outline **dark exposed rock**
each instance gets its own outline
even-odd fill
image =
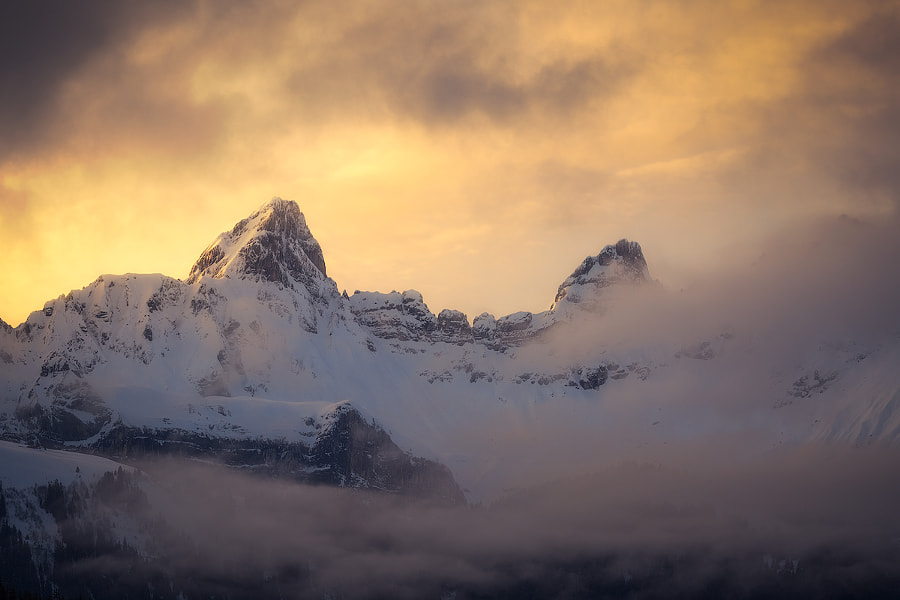
[[[191,299],[191,304],[192,312],[194,316],[198,315],[202,311],[210,309],[210,305],[208,301],[204,298],[200,297],[196,297]]]
[[[819,370],[814,370],[812,377],[805,375],[793,382],[790,390],[788,390],[788,395],[799,398],[806,398],[810,396],[814,393],[822,393],[827,390],[829,386],[837,377],[837,373],[833,372],[821,374]]]
[[[224,251],[218,246],[214,246],[205,250],[192,268],[187,283],[191,284],[199,277],[195,277],[196,274],[206,271],[225,257]]]
[[[609,373],[608,368],[604,365],[600,365],[596,367],[579,368],[573,374],[570,382],[585,390],[595,390],[606,383]]]
[[[493,337],[496,327],[496,320],[493,315],[486,313],[482,313],[473,319],[473,336],[476,341],[490,341]]]
[[[532,312],[518,312],[503,317],[497,320],[496,324],[496,328],[500,335],[508,335],[527,330],[530,326],[533,318]]]
[[[474,341],[474,337],[466,315],[462,312],[448,309],[444,309],[438,316],[436,330],[434,336],[435,340],[461,344]]]
[[[168,277],[163,277],[162,283],[159,289],[148,299],[146,303],[150,313],[161,310],[165,307],[175,305],[183,301],[184,297],[184,284],[180,281],[176,279]]]
[[[645,279],[648,268],[640,245],[636,242],[625,239],[620,239],[615,246],[617,256],[622,258],[627,270],[631,275],[633,280]]]
[[[474,319],[472,330],[474,340],[484,344],[490,348],[498,350],[504,350],[509,347],[518,345],[534,337],[537,332],[533,327],[534,316],[531,312],[522,311],[496,319],[490,313],[483,313]]]
[[[261,229],[273,233],[275,238],[282,240],[299,242],[304,253],[323,276],[327,275],[323,253],[318,243],[312,236],[306,224],[304,216],[295,202],[276,199],[269,204],[271,211],[269,215],[260,225]]]
[[[38,403],[27,401],[20,404],[16,410],[16,417],[46,445],[54,446],[69,441],[81,441],[95,435],[110,422],[112,413],[90,387],[83,380],[77,380],[67,383],[65,378],[61,383],[54,385],[50,394],[53,399],[50,407],[45,407]]]
[[[357,410],[342,404],[331,417],[332,421],[317,438],[309,456],[318,467],[310,480],[350,487],[365,487],[429,497],[450,504],[464,503],[464,497],[448,469],[439,463],[420,458],[416,458],[400,450],[385,431],[374,423],[368,423]]]
[[[569,293],[574,289],[580,292],[582,287],[595,291],[608,286],[622,282],[635,284],[649,281],[648,267],[640,246],[637,242],[621,239],[614,245],[608,245],[596,256],[588,256],[560,286],[554,300],[554,307],[564,300],[576,304],[594,299],[590,293],[586,297],[581,293]]]
[[[286,251],[286,249],[275,236],[265,235],[255,239],[249,244],[240,250],[239,254],[245,261],[244,273],[252,275],[256,275],[263,280],[278,283],[286,287],[292,287],[291,276],[299,280],[303,275],[303,264],[296,255]]]
[[[415,290],[406,290],[402,294],[395,291],[388,294],[373,292],[361,292],[357,290],[350,298],[350,308],[357,322],[370,329],[373,335],[385,339],[396,339],[400,341],[432,341],[432,335],[437,328],[437,319],[425,304],[421,294]]]
[[[41,367],[41,377],[47,377],[53,374],[57,374],[70,371],[70,366],[67,358],[55,352],[51,352],[44,361]]]
[[[326,277],[326,266],[321,248],[307,227],[304,216],[295,202],[276,198],[249,217],[236,225],[232,231],[224,234],[211,246],[204,251],[189,273],[186,283],[193,284],[204,276],[218,278],[229,276],[225,271],[230,262],[229,252],[236,252],[239,259],[239,271],[230,275],[277,283],[292,289],[294,282],[299,282],[309,288],[312,281]],[[250,238],[242,241],[241,237],[249,234]],[[249,231],[252,222],[255,230]]]
[[[214,458],[234,467],[294,479],[300,482],[369,489],[427,498],[443,504],[461,504],[466,500],[449,470],[439,463],[412,456],[402,451],[382,428],[365,420],[357,410],[347,405],[341,405],[320,424],[320,430],[312,444],[274,439],[227,438],[201,434],[172,428],[156,429],[117,426],[102,435],[90,448],[108,456],[133,459],[154,456],[178,456]]]

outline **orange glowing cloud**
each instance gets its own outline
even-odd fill
[[[654,276],[673,283],[684,273],[733,256],[737,248],[802,220],[844,213],[864,216],[893,214],[900,194],[900,85],[900,10],[897,3],[608,2],[566,7],[540,2],[221,3],[200,0],[141,7],[116,3],[63,7],[57,16],[20,6],[0,22],[0,87],[8,92],[0,116],[0,229],[5,249],[0,267],[0,316],[14,326],[49,299],[90,282],[103,272],[159,272],[183,277],[206,244],[273,195],[297,200],[324,251],[329,273],[341,288],[389,290],[417,287],[433,310],[450,307],[474,314],[547,309],[558,284],[583,257],[624,236],[642,242]]]

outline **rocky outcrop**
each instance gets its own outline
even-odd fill
[[[464,312],[448,309],[443,309],[438,316],[436,329],[432,337],[433,340],[462,345],[466,343],[470,343],[474,341],[473,331]]]
[[[293,479],[300,482],[396,493],[430,500],[447,505],[464,504],[465,497],[448,469],[439,463],[414,456],[400,449],[385,430],[373,422],[369,422],[353,407],[345,403],[322,415],[314,425],[317,434],[310,443],[280,439],[258,439],[221,437],[172,428],[160,429],[138,428],[121,425],[111,428],[90,445],[89,449],[120,458],[131,459],[171,456],[211,459],[240,469]],[[55,438],[45,437],[40,441],[51,444]]]
[[[417,290],[407,290],[402,293],[394,291],[390,293],[368,292],[356,291],[349,299],[350,308],[357,322],[367,328],[377,337],[402,341],[432,341],[432,335],[438,328],[438,320],[425,304],[422,296]]]
[[[357,410],[345,404],[338,407],[327,418],[327,424],[318,435],[309,455],[316,468],[309,479],[314,482],[322,482],[343,487],[360,487],[399,492],[419,497],[426,497],[448,504],[461,504],[465,502],[464,496],[447,468],[441,464],[421,458],[414,457],[400,449],[383,429],[373,422],[367,422]]]
[[[546,313],[537,316],[530,312],[521,311],[496,319],[492,314],[484,313],[475,318],[473,325],[473,336],[475,340],[493,349],[500,350],[519,345],[535,337],[539,331],[545,328],[548,321]]]

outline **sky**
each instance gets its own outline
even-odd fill
[[[13,0],[0,4],[0,318],[15,326],[50,299],[86,285],[102,273],[162,273],[183,279],[207,244],[275,195],[298,202],[340,290],[420,290],[433,312],[453,307],[469,314],[546,310],[561,282],[583,259],[623,237],[641,242],[653,277],[676,289],[703,273],[765,254],[763,243],[812,221],[828,221],[844,215],[872,223],[897,222],[900,170],[900,2],[611,1],[607,2],[207,2],[202,0],[126,3],[110,0],[82,3]]]

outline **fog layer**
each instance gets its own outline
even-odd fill
[[[868,583],[872,572],[896,582],[900,484],[890,474],[900,467],[900,458],[893,450],[814,447],[779,453],[720,469],[700,464],[679,469],[632,463],[576,478],[559,480],[511,495],[489,507],[447,508],[345,490],[308,487],[250,477],[207,465],[166,463],[145,466],[154,479],[151,503],[169,532],[178,532],[184,543],[165,560],[172,573],[201,576],[220,593],[263,586],[267,576],[291,596],[308,597],[332,592],[345,597],[439,597],[442,592],[455,591],[466,597],[502,595],[516,589],[552,590],[552,597],[587,597],[588,590],[608,589],[630,582],[622,592],[660,596],[707,593],[726,582],[726,588],[744,592],[763,589],[831,593],[822,587],[834,575],[846,589]],[[776,565],[783,560],[792,578],[782,582]],[[567,574],[569,590],[557,588],[560,569]]]

